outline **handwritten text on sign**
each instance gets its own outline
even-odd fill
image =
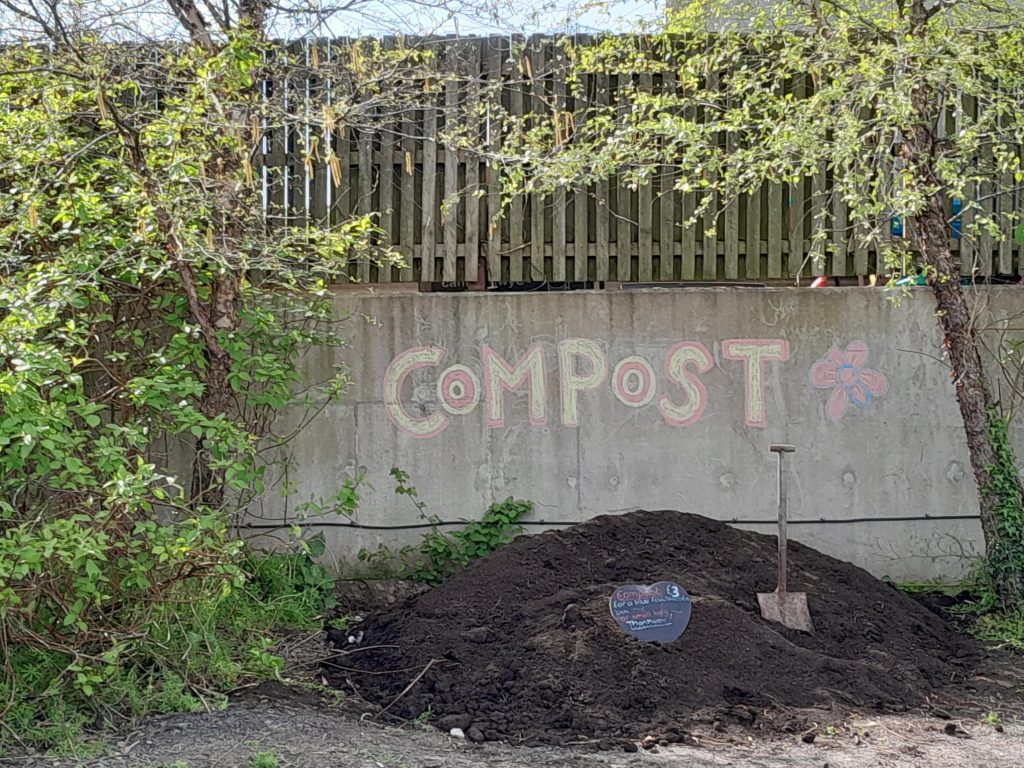
[[[436,346],[415,346],[398,354],[388,366],[384,376],[383,403],[392,422],[405,433],[418,438],[436,437],[450,425],[450,416],[465,416],[483,405],[489,428],[506,426],[505,392],[526,393],[528,421],[536,426],[549,423],[545,351],[539,342],[511,362],[485,343],[480,350],[480,372],[458,362],[438,370],[436,381],[437,409],[419,414],[402,397],[406,378],[419,369],[441,368],[449,352]],[[598,341],[574,337],[557,342],[557,358],[560,423],[567,428],[580,426],[580,394],[608,384],[615,398],[627,408],[655,407],[668,425],[680,427],[699,421],[708,403],[708,392],[701,376],[711,370],[715,360],[706,346],[698,341],[681,341],[669,347],[664,354],[661,376],[666,380],[659,394],[655,368],[646,357],[630,355],[612,363]],[[765,427],[767,423],[765,403],[766,367],[790,359],[789,341],[781,339],[731,339],[721,342],[721,358],[736,365],[744,380],[744,421],[748,427]]]
[[[609,600],[611,614],[621,628],[643,641],[671,642],[678,638],[686,628],[690,619],[692,608],[690,597],[682,587],[674,582],[662,581],[649,586],[637,585],[622,585],[615,590]]]

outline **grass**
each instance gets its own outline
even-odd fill
[[[273,751],[263,751],[255,753],[250,759],[249,764],[249,768],[279,768],[280,764],[278,757]]]
[[[1002,646],[1008,646],[1020,651],[1024,651],[1024,611],[1011,614],[988,613],[978,616],[971,631],[980,640]]]
[[[996,611],[984,612],[980,602],[967,601],[950,609],[950,614],[965,620],[966,631],[984,643],[1011,648],[1024,652],[1024,609],[1011,613],[1004,613]],[[951,597],[957,597],[964,594],[977,594],[977,585],[968,581],[951,584],[945,584],[936,582],[906,583],[898,585],[901,590],[909,594],[922,594],[929,593]]]

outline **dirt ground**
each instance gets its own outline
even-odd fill
[[[813,743],[804,743],[799,736],[744,743],[717,742],[699,736],[696,746],[672,746],[631,754],[548,747],[529,748],[490,743],[477,746],[427,727],[411,725],[402,728],[378,724],[314,694],[289,692],[284,689],[247,697],[221,713],[153,718],[108,743],[108,755],[88,760],[26,758],[4,764],[26,768],[68,768],[72,766],[125,768],[170,766],[181,760],[190,768],[249,768],[256,752],[273,752],[281,768],[530,768],[621,768],[637,766],[656,768],[891,768],[906,766],[973,768],[1024,768],[1024,725],[1012,719],[1002,723],[1000,733],[992,724],[977,720],[945,720],[917,715],[852,718],[835,732],[819,733]]]

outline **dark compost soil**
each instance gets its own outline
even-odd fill
[[[976,646],[927,608],[861,569],[794,542],[790,547],[790,590],[807,592],[816,633],[802,634],[761,619],[755,593],[773,591],[776,578],[776,537],[743,531],[704,517],[670,511],[644,511],[595,519],[566,530],[522,537],[437,587],[366,619],[358,646],[348,641],[348,633],[329,632],[333,645],[352,652],[333,657],[322,669],[331,685],[351,690],[409,720],[429,710],[440,728],[461,727],[471,739],[563,744],[592,740],[619,742],[654,734],[678,738],[692,723],[722,720],[750,725],[771,722],[770,712],[822,706],[896,711],[922,703],[931,692],[967,675],[980,656]],[[608,598],[616,585],[675,580],[691,593],[694,613],[686,631],[672,643],[641,643],[620,629],[609,614]]]

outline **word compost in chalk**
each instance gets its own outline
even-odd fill
[[[649,586],[635,585],[624,585],[616,588],[609,600],[611,615],[623,630],[646,642],[671,642],[677,639],[687,627],[691,616],[692,604],[688,594],[678,583],[667,581],[661,581]]]

